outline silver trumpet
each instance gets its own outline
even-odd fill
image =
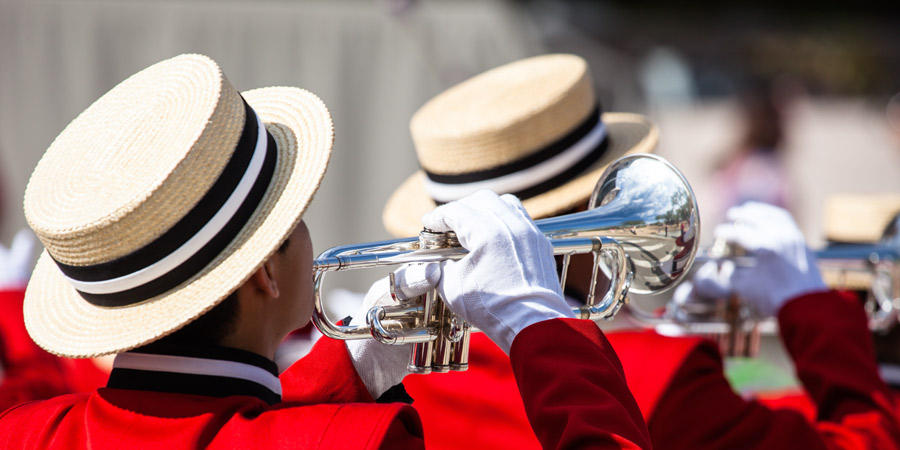
[[[536,225],[551,241],[555,254],[562,257],[561,284],[564,289],[570,256],[590,252],[593,256],[593,273],[590,291],[584,305],[572,309],[576,317],[593,320],[611,319],[626,301],[628,292],[647,294],[665,291],[675,285],[690,268],[696,252],[699,230],[699,219],[695,197],[683,175],[667,161],[654,155],[630,155],[610,164],[595,186],[586,211],[536,221]],[[386,344],[414,344],[408,368],[413,373],[464,371],[468,366],[468,350],[470,333],[477,330],[452,312],[436,292],[385,306],[378,306],[368,310],[366,326],[338,325],[327,317],[321,296],[325,274],[329,272],[394,265],[415,264],[462,259],[467,253],[452,233],[436,233],[424,229],[419,236],[364,244],[334,247],[322,253],[314,262],[315,325],[327,337],[346,340],[372,338]],[[600,270],[610,281],[609,289],[598,299],[595,289]],[[391,275],[391,292],[393,296],[394,283]]]
[[[821,275],[827,286],[832,289],[851,290],[865,293],[864,304],[869,320],[869,328],[875,333],[888,331],[900,321],[900,232],[900,215],[887,228],[879,243],[873,244],[832,244],[814,252]],[[777,334],[777,321],[772,317],[759,317],[735,294],[727,298],[684,304],[669,302],[662,317],[641,313],[635,314],[639,321],[664,333],[702,335],[717,341],[723,354],[727,356],[754,356],[758,353],[761,336]],[[716,241],[711,248],[696,259],[702,262],[732,260],[738,267],[756,264],[755,258],[739,247]]]

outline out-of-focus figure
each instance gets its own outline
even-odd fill
[[[0,412],[21,402],[51,398],[58,395],[92,390],[105,384],[108,377],[111,361],[105,358],[71,359],[60,358],[47,352],[34,343],[28,335],[24,322],[22,309],[25,290],[34,265],[36,242],[34,234],[29,229],[21,229],[15,235],[8,249],[0,242]],[[3,217],[2,202],[0,200],[0,218]]]
[[[900,149],[900,93],[893,96],[888,102],[886,109],[886,118],[891,129],[892,134],[896,140],[897,148]]]
[[[25,287],[31,274],[35,244],[35,239],[31,231],[23,229],[17,232],[8,249],[0,242],[0,411],[21,402],[37,399],[47,398],[67,392],[68,387],[58,358],[39,348],[28,336],[23,320],[22,307]],[[2,203],[0,200],[0,218],[3,218]]]
[[[759,80],[749,84],[738,97],[743,128],[743,136],[734,150],[728,153],[715,170],[713,180],[717,196],[713,216],[717,224],[722,220],[727,209],[748,201],[757,201],[789,209],[792,201],[788,176],[784,166],[783,155],[784,126],[783,121],[783,106],[775,97],[771,82]]]
[[[35,247],[35,240],[33,235],[28,229],[22,229],[16,233],[9,248],[0,244],[0,289],[9,290],[23,290],[27,284],[31,271],[33,260],[33,254]]]

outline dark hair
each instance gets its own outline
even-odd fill
[[[233,291],[221,302],[210,310],[172,334],[161,339],[160,342],[210,345],[219,345],[226,336],[233,332],[240,312],[240,304],[238,300],[237,291]],[[284,254],[290,245],[290,240],[286,239],[277,249],[277,253]]]
[[[219,345],[226,336],[233,332],[240,310],[236,291],[233,292],[220,303],[210,310],[174,333],[160,340],[159,342],[211,345]]]

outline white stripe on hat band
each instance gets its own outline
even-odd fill
[[[126,369],[161,372],[227,377],[248,380],[265,387],[277,395],[282,395],[282,388],[279,378],[260,367],[240,362],[168,355],[125,352],[116,355],[113,365],[113,369]]]
[[[597,125],[581,139],[569,148],[553,157],[529,168],[492,179],[467,183],[451,184],[435,182],[426,176],[424,182],[425,191],[436,201],[444,203],[457,200],[483,189],[491,190],[499,194],[519,192],[544,182],[558,175],[584,159],[589,154],[601,143],[606,136],[606,128],[602,121],[598,121]]]
[[[179,266],[190,258],[216,236],[235,214],[249,193],[260,173],[266,156],[268,137],[266,130],[258,114],[257,115],[258,135],[256,144],[250,161],[240,181],[226,201],[211,219],[192,237],[169,255],[150,265],[135,272],[113,279],[97,281],[82,281],[76,280],[63,274],[76,290],[92,294],[109,294],[123,291],[143,285],[164,275]]]

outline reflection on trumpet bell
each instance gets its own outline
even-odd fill
[[[699,216],[694,195],[683,175],[665,160],[654,155],[640,154],[623,157],[610,164],[595,186],[587,211],[535,221],[536,226],[550,239],[555,255],[563,256],[561,283],[564,289],[570,257],[576,254],[593,254],[593,272],[590,291],[584,305],[573,309],[576,317],[595,320],[612,318],[624,303],[629,291],[643,294],[663,292],[674,286],[690,270],[696,251],[699,232]],[[373,338],[387,344],[415,343],[409,369],[420,374],[432,371],[463,370],[467,367],[468,333],[475,330],[452,313],[437,295],[428,295],[369,310],[367,326],[337,325],[326,316],[321,294],[325,274],[329,272],[405,264],[418,264],[463,258],[468,252],[451,236],[425,231],[420,236],[374,243],[336,247],[323,252],[314,262],[315,324],[324,335],[336,339],[354,339]],[[602,265],[611,282],[608,290],[601,295],[594,291]]]

